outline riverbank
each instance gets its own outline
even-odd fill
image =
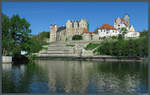
[[[148,58],[136,57],[129,57],[115,56],[35,56],[35,59],[42,59],[40,60],[44,59],[42,60],[55,59],[64,59],[68,60],[66,59],[71,60],[90,60],[105,61],[129,61],[140,62],[144,62],[148,61]]]

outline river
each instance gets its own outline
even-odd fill
[[[117,93],[116,95],[120,94],[118,93],[122,93],[125,95],[132,94],[136,95],[137,94],[143,94],[148,93],[148,65],[147,63],[127,62],[110,62],[88,61],[74,61],[48,60],[35,60],[35,63],[29,64],[23,64],[19,65],[11,64],[2,64],[2,92],[5,93],[59,93],[71,93],[90,94],[101,93],[102,95],[106,93]]]

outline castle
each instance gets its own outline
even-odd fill
[[[121,18],[119,17],[114,20],[114,26],[112,26],[108,24],[104,24],[98,29],[98,33],[100,38],[107,37],[118,36],[119,34],[123,34],[123,32],[126,32],[124,36],[126,37],[124,38],[130,38],[128,37],[133,38],[138,38],[140,35],[140,33],[135,31],[134,27],[132,26],[134,25],[130,25],[129,20],[130,19],[127,13],[125,16]]]
[[[51,25],[50,28],[50,41],[52,42],[57,41],[61,41],[72,40],[73,35],[79,35],[84,34],[82,33],[86,30],[88,30],[88,22],[84,19],[79,20],[81,21],[74,21],[68,20],[66,24],[66,26],[62,26],[60,27],[56,25]]]
[[[69,41],[73,39],[71,38],[75,35],[82,35],[84,41],[85,39],[86,41],[93,40],[99,40],[104,37],[107,37],[118,36],[118,35],[123,33],[122,27],[123,28],[125,28],[127,33],[124,36],[126,37],[124,38],[133,37],[131,38],[136,37],[136,38],[140,36],[140,33],[135,31],[134,27],[133,26],[129,24],[129,17],[127,14],[122,18],[119,17],[114,20],[114,26],[108,24],[104,24],[98,28],[98,33],[94,32],[89,32],[88,29],[89,25],[87,21],[84,19],[79,20],[81,21],[73,21],[69,20],[66,22],[66,26],[62,26],[60,27],[55,24],[56,25],[51,25],[50,28],[50,42],[61,41]]]

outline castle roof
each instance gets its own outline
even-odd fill
[[[122,23],[126,25],[127,27],[128,25],[127,21],[123,18],[120,18],[121,22]],[[119,18],[117,18],[113,21],[115,21],[116,24],[116,20]]]
[[[83,30],[83,33],[89,33],[89,32],[85,27]]]
[[[95,33],[96,35],[96,32],[90,32],[85,28],[84,27],[83,33],[90,34],[94,34]]]
[[[119,18],[122,20],[120,21],[125,21],[125,19],[123,18]],[[115,23],[117,19],[116,17],[115,21]]]
[[[110,30],[116,30],[114,27],[108,24],[104,24],[98,29],[110,29],[108,30],[112,29]]]

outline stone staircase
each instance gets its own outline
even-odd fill
[[[48,45],[42,47],[47,48],[40,51],[40,52],[35,55],[39,56],[57,56],[55,57],[60,56],[76,56],[76,54],[74,52],[74,47],[72,46],[66,46],[68,45],[64,42],[56,42],[52,43],[48,44],[50,45]]]
[[[83,48],[89,43],[91,42],[87,41],[68,41],[66,42],[60,41],[56,42],[52,42],[47,45],[43,46],[44,50],[43,48],[39,53],[35,53],[36,56],[41,57],[74,57],[89,56],[93,56],[93,55],[92,51],[88,51]]]

